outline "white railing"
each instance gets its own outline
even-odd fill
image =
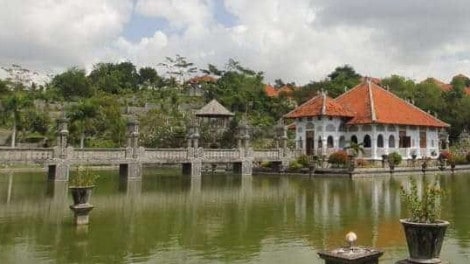
[[[188,159],[188,153],[187,149],[145,149],[144,156],[142,157],[144,160],[148,160],[175,161],[184,160]]]
[[[26,149],[4,148],[0,148],[0,161],[4,162],[13,161],[24,161],[26,162],[43,161],[53,158],[53,149]]]
[[[113,149],[91,148],[85,148],[83,149],[74,149],[72,159],[81,160],[114,160],[125,159],[125,149]]]

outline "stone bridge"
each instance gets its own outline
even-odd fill
[[[198,146],[198,131],[188,136],[188,146],[184,148],[145,148],[138,145],[138,125],[135,121],[128,124],[127,136],[128,140],[126,148],[88,148],[78,149],[67,145],[68,132],[66,120],[60,120],[57,142],[57,146],[50,148],[0,148],[0,163],[43,164],[48,168],[48,177],[52,180],[68,180],[70,166],[79,165],[119,165],[121,177],[128,180],[141,179],[143,164],[182,164],[183,173],[195,177],[200,177],[202,164],[212,164],[229,163],[233,164],[234,172],[244,175],[251,175],[253,163],[266,161],[287,164],[296,156],[294,152],[285,147],[286,136],[283,140],[282,146],[274,149],[254,150],[249,146],[249,136],[246,130],[239,138],[238,147],[233,149],[206,149]]]

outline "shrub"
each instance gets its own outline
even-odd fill
[[[297,164],[298,162],[301,166],[302,167],[308,167],[309,165],[309,159],[307,155],[302,155],[297,158]]]
[[[334,165],[343,165],[347,163],[348,159],[348,155],[346,151],[341,150],[333,153],[328,157],[328,163],[330,163]]]
[[[292,160],[294,161],[291,161],[289,165],[289,169],[293,171],[296,171],[302,168],[303,166],[296,160]]]
[[[391,165],[395,166],[400,164],[402,160],[402,156],[400,154],[396,152],[393,152],[388,155],[388,161]]]
[[[84,167],[81,166],[77,167],[77,172],[74,174],[70,175],[69,180],[69,186],[72,187],[85,187],[92,186],[96,183],[95,182],[99,177],[100,176],[87,168],[82,168]]]
[[[466,161],[470,163],[470,153],[469,151],[466,155]]]
[[[442,160],[447,159],[445,160],[450,160],[452,157],[452,153],[449,151],[443,150],[445,151],[443,151],[439,154],[438,159],[442,161]]]
[[[271,162],[267,161],[263,161],[260,165],[261,167],[266,168],[270,168],[272,166]]]
[[[435,223],[440,213],[440,199],[443,193],[438,184],[437,180],[432,184],[428,184],[424,180],[422,190],[419,191],[417,186],[416,179],[410,179],[410,189],[406,190],[402,184],[401,189],[401,195],[402,201],[406,204],[408,211],[409,215],[407,220],[412,222],[427,223]]]
[[[359,167],[366,167],[370,164],[369,163],[367,160],[363,159],[356,159],[356,165]]]

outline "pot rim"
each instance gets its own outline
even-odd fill
[[[421,226],[447,226],[450,224],[449,222],[445,220],[437,219],[436,222],[431,223],[421,222],[417,222],[411,221],[408,219],[400,219],[400,222],[403,224]]]
[[[70,186],[67,188],[72,189],[80,189],[93,188],[96,186],[94,185],[89,185],[85,186]]]

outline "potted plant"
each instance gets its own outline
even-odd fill
[[[86,168],[79,166],[76,173],[71,175],[69,179],[69,188],[71,192],[74,204],[74,205],[83,204],[87,204],[90,198],[93,187],[94,189],[96,179],[100,178],[96,173]]]
[[[419,188],[415,179],[410,179],[410,187],[407,191],[402,185],[401,191],[402,199],[408,210],[408,218],[399,220],[403,226],[408,247],[409,255],[408,261],[412,263],[442,263],[439,258],[444,238],[445,232],[450,222],[438,219],[440,212],[440,199],[443,193],[439,186],[437,181],[432,184],[428,184],[424,181],[421,189]]]
[[[394,170],[395,166],[396,166],[400,164],[402,160],[402,156],[398,153],[397,152],[393,152],[388,155],[388,161],[391,174]]]

